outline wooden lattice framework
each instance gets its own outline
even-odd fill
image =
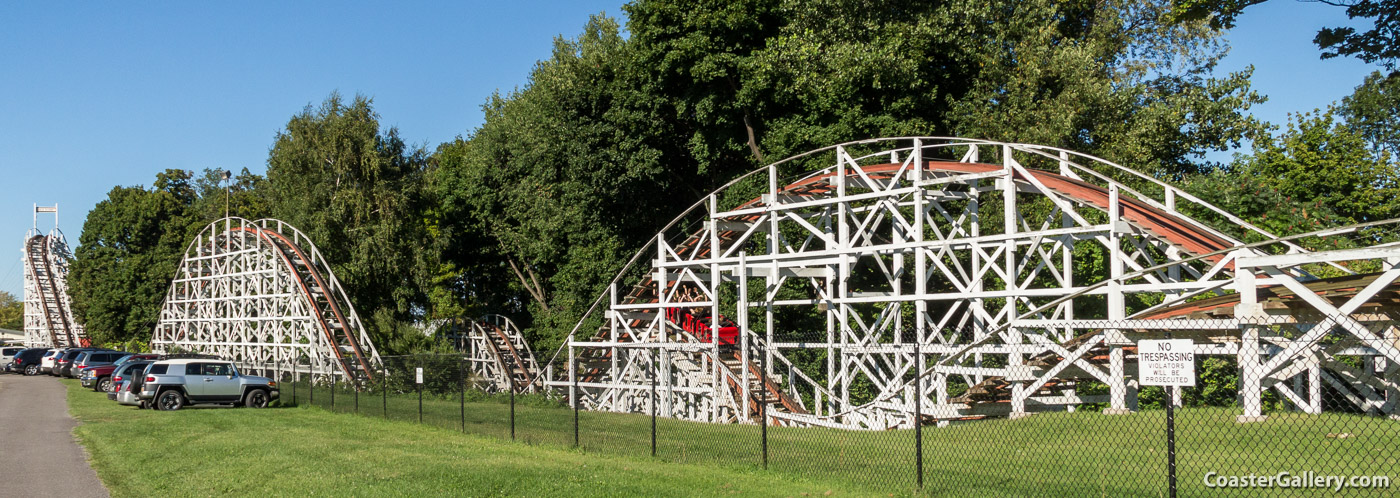
[[[157,353],[179,350],[217,355],[237,362],[245,370],[260,372],[287,371],[300,364],[302,373],[357,379],[372,378],[379,365],[378,354],[353,306],[316,246],[297,229],[277,219],[248,220],[231,216],[211,223],[189,245],[161,308],[160,317],[150,344]]]
[[[85,346],[89,344],[84,327],[75,320],[71,307],[71,300],[67,287],[67,277],[71,256],[64,235],[58,228],[58,215],[57,206],[34,206],[34,226],[26,233],[22,250],[24,267],[24,317],[25,344],[29,347],[60,347]],[[52,213],[54,217],[54,228],[45,234],[38,229],[38,217],[39,213]]]
[[[476,388],[491,392],[505,392],[513,388],[517,393],[532,392],[540,388],[544,378],[530,345],[517,325],[505,315],[491,314],[475,320],[465,319],[446,320],[435,327],[435,334],[451,342],[456,349],[462,353],[467,366],[468,377]]]
[[[1268,356],[1266,370],[1246,386],[1244,421],[1258,418],[1258,392],[1302,375],[1346,385],[1357,403],[1389,414],[1395,411],[1394,327],[1386,314],[1356,315],[1361,304],[1335,304],[1303,295],[1318,268],[1349,274],[1338,258],[1383,260],[1387,272],[1352,295],[1366,304],[1391,287],[1400,250],[1386,245],[1355,254],[1312,253],[1162,181],[1102,159],[1052,147],[950,138],[900,138],[846,143],[788,158],[738,179],[687,209],[630,262],[604,295],[603,326],[591,334],[579,331],[594,315],[582,319],[568,340],[568,377],[546,381],[590,410],[649,412],[653,378],[660,383],[659,409],[664,416],[711,422],[752,422],[871,429],[911,426],[917,418],[937,423],[1060,410],[1090,402],[1107,403],[1106,413],[1129,413],[1136,404],[1135,341],[1172,332],[1197,339],[1197,354],[1235,355],[1244,366]],[[1256,345],[1249,297],[1282,284],[1293,297],[1328,315],[1361,342],[1320,348],[1290,334],[1272,334],[1267,348]],[[1306,367],[1343,353],[1363,357],[1366,371],[1323,376]],[[1195,300],[1214,295],[1233,302],[1229,316],[1176,313]],[[675,323],[678,316],[705,318],[703,331],[724,329],[728,319],[739,332],[731,346],[721,333],[696,334],[694,325]],[[822,322],[784,323],[784,307],[814,307]],[[1077,390],[1085,382],[1102,382],[1109,393],[1089,396]],[[816,171],[791,179],[779,172],[810,164]],[[1318,379],[1294,384],[1294,388],[1317,391]],[[1268,242],[1246,244],[1236,237],[1245,234]],[[823,359],[796,363],[794,354]],[[1293,393],[1292,402],[1317,404]]]

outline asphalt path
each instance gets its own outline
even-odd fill
[[[57,379],[46,375],[28,377],[16,374],[2,374],[0,378],[0,477],[0,496],[60,496],[68,498],[109,497],[108,493],[88,463],[85,451],[76,440],[72,432],[77,423],[68,413],[65,388]]]

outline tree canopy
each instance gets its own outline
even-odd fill
[[[1400,157],[1400,75],[1385,76],[1378,72],[1372,72],[1352,94],[1344,98],[1337,112],[1345,121],[1349,128],[1366,140],[1371,151],[1378,154],[1385,153],[1393,158]]]
[[[23,326],[23,301],[7,291],[0,291],[0,328],[14,330],[22,330]]]
[[[356,307],[375,324],[370,332],[383,342],[389,342],[396,322],[425,318],[424,261],[427,252],[419,249],[427,237],[422,192],[428,163],[425,151],[408,147],[393,127],[382,132],[370,98],[358,95],[348,102],[334,92],[317,107],[308,106],[290,119],[284,130],[277,135],[269,155],[266,184],[269,213],[303,231],[320,249]]]
[[[1285,130],[1273,130],[1246,113],[1265,98],[1251,89],[1249,71],[1219,74],[1215,66],[1226,51],[1219,29],[1252,2],[1199,2],[1184,0],[871,2],[850,0],[638,0],[626,5],[627,24],[602,14],[591,17],[577,37],[557,37],[550,57],[533,66],[526,85],[485,98],[483,124],[431,149],[407,145],[394,127],[384,128],[370,97],[334,94],[293,114],[269,147],[266,178],[244,171],[226,186],[219,170],[162,172],[153,187],[118,187],[88,216],[73,272],[75,306],[96,339],[117,341],[150,335],[159,301],[190,236],[226,210],[247,218],[277,217],[305,231],[326,257],[383,352],[402,353],[437,347],[414,327],[436,319],[505,312],[525,327],[538,351],[555,347],[626,261],[673,217],[735,177],[784,157],[831,144],[867,138],[918,135],[958,136],[1059,146],[1095,155],[1185,186],[1276,232],[1296,232],[1313,225],[1371,220],[1395,215],[1396,79],[1375,74],[1334,110],[1298,115]],[[1205,153],[1232,149],[1251,142],[1254,150],[1225,165],[1206,161]],[[784,174],[800,173],[811,165],[782,165]]]
[[[202,224],[192,211],[198,199],[189,171],[167,170],[158,174],[152,187],[115,187],[87,216],[69,275],[69,288],[75,317],[85,325],[89,337],[97,344],[124,342],[135,337],[149,337],[157,323],[160,306],[187,245]]]
[[[435,191],[441,207],[443,232],[472,238],[479,248],[451,255],[492,262],[471,274],[473,283],[511,283],[509,293],[481,293],[466,285],[460,298],[531,304],[525,310],[546,342],[558,341],[632,253],[671,218],[718,186],[769,161],[833,143],[880,136],[953,135],[1057,145],[1112,157],[1130,166],[1171,176],[1201,170],[1205,151],[1228,149],[1264,129],[1242,112],[1263,99],[1250,90],[1247,73],[1211,76],[1222,48],[1205,24],[1169,24],[1167,2],[889,2],[876,9],[863,2],[754,0],[716,4],[690,0],[644,1],[628,3],[626,30],[610,17],[594,16],[576,39],[557,38],[552,58],[537,64],[524,88],[488,99],[484,124],[467,137],[438,149]],[[456,259],[453,268],[473,267],[472,259]]]
[[[1237,176],[1252,178],[1267,192],[1277,193],[1287,200],[1297,200],[1327,207],[1336,215],[1338,224],[1350,224],[1387,219],[1400,215],[1400,185],[1396,184],[1395,165],[1387,163],[1388,156],[1374,154],[1368,147],[1364,138],[1342,122],[1336,121],[1334,110],[1296,114],[1279,135],[1261,138],[1255,145],[1253,154],[1242,158],[1233,165]],[[1282,233],[1296,233],[1308,230],[1291,229]]]

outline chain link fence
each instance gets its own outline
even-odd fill
[[[942,348],[909,345],[917,359],[895,388],[853,396],[852,405],[899,414],[882,431],[836,427],[858,413],[827,413],[822,424],[799,425],[768,412],[780,403],[764,382],[752,396],[749,422],[716,424],[684,420],[687,410],[661,373],[663,353],[648,367],[653,383],[633,388],[632,414],[580,410],[584,391],[563,380],[547,391],[512,392],[489,379],[473,378],[462,355],[390,356],[348,382],[337,366],[302,365],[280,371],[284,402],[314,405],[327,410],[427,424],[445,429],[531,444],[700,465],[717,472],[762,470],[841,484],[866,492],[950,495],[1021,495],[1198,496],[1221,492],[1248,495],[1303,494],[1391,495],[1398,487],[1390,481],[1400,475],[1400,351],[1393,320],[1379,315],[1304,319],[1275,317],[1253,320],[1176,320],[1171,330],[1143,330],[1141,322],[1107,323],[1096,329],[1019,329],[1024,349],[986,341],[970,330],[941,336],[974,345],[955,355]],[[1179,354],[1166,355],[1157,350],[1169,338]],[[826,359],[816,356],[792,361],[816,365]],[[1182,387],[1155,386],[1163,381],[1190,384]],[[1174,371],[1159,370],[1163,358]],[[567,359],[554,371],[568,372]]]

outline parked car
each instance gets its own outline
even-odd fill
[[[146,370],[150,367],[150,363],[137,368],[135,368],[129,373],[129,377],[125,377],[117,390],[117,400],[120,404],[133,406],[137,406],[143,409],[149,407],[149,403],[139,397],[140,392],[144,384],[144,380],[146,377]]]
[[[85,360],[86,356],[93,351],[82,350],[71,356],[66,356],[59,361],[65,363],[60,368],[60,377],[71,378],[76,376],[77,371],[76,367],[80,362]],[[66,358],[67,362],[63,362]]]
[[[99,392],[110,391],[115,380],[113,376],[116,371],[124,365],[134,361],[145,360],[155,360],[158,356],[154,354],[128,353],[122,353],[121,357],[113,364],[91,366],[84,369],[80,379],[83,386],[90,387]]]
[[[57,359],[61,352],[65,350],[64,348],[48,348],[44,354],[41,363],[41,373],[52,374]]]
[[[8,373],[23,373],[20,370],[15,368],[13,360],[16,355],[25,349],[31,349],[21,347],[20,349],[9,355],[7,359],[3,360],[3,363],[0,363],[0,371]]]
[[[190,359],[199,359],[224,360],[221,356],[198,353],[166,353],[158,355],[158,360]]]
[[[49,351],[44,348],[29,348],[21,351],[14,356],[12,360],[11,367],[15,372],[31,376],[41,374],[41,364],[45,353]]]
[[[145,360],[135,360],[126,363],[116,369],[111,376],[112,389],[108,392],[109,399],[117,401],[124,405],[138,405],[141,401],[137,395],[139,390],[132,390],[133,386],[140,386],[135,381],[144,377],[146,368],[153,362]]]
[[[61,369],[67,364],[70,357],[77,356],[81,351],[76,348],[58,348],[52,357],[50,368],[47,373],[54,376],[61,376]]]
[[[0,366],[8,367],[15,354],[27,348],[20,346],[5,346],[0,348]],[[4,371],[8,371],[7,367]]]
[[[232,362],[206,359],[178,359],[157,361],[147,368],[139,395],[140,399],[161,410],[177,410],[187,405],[208,403],[240,405],[259,408],[265,407],[280,395],[277,383],[271,379],[264,377],[241,375]]]
[[[91,370],[96,367],[111,366],[122,359],[131,355],[131,353],[115,351],[92,351],[80,356],[73,368],[74,376],[80,379],[80,383],[85,387],[94,387],[97,378]]]
[[[118,395],[121,391],[126,389],[129,384],[129,381],[124,380],[122,381],[112,381],[112,389],[106,392],[108,399],[114,401],[118,400]]]
[[[99,351],[111,351],[110,349],[102,348],[89,348],[71,348],[56,360],[54,369],[55,375],[62,377],[77,378],[77,373],[73,368],[84,354]]]

